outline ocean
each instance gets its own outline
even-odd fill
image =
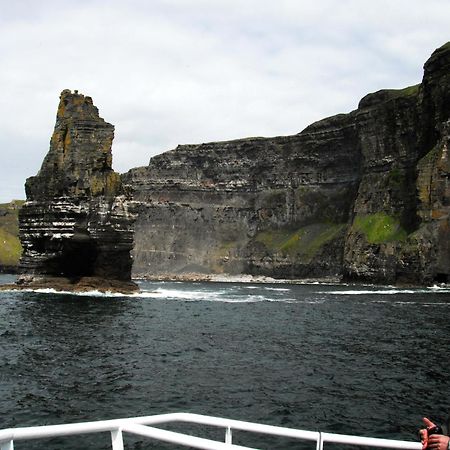
[[[327,284],[160,282],[141,281],[142,294],[131,296],[91,294],[87,295],[58,294],[53,292],[0,292],[0,428],[64,423],[177,412],[191,412],[309,430],[411,440],[416,440],[422,415],[443,422],[450,411],[450,287],[407,289],[389,287]],[[109,434],[100,434],[39,441],[16,441],[14,449],[111,449]],[[280,449],[315,448],[314,444],[234,432],[233,443],[261,448]],[[170,445],[125,435],[126,449],[178,448]],[[223,430],[174,426],[169,429],[199,433],[201,437],[223,438]],[[0,283],[11,282],[11,276],[1,275]],[[324,448],[338,448],[330,444]]]

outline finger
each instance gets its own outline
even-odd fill
[[[427,428],[432,427],[436,426],[435,425],[434,423],[429,420],[429,419],[424,417],[423,419],[422,419],[424,423],[427,427]]]

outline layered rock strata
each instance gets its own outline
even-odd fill
[[[449,222],[448,122],[450,115],[450,43],[434,52],[426,64],[422,84],[400,90],[385,90],[370,94],[362,99],[357,110],[319,121],[293,137],[253,138],[196,145],[184,145],[151,159],[148,166],[133,169],[122,176],[123,182],[134,190],[136,213],[134,261],[133,272],[134,276],[172,277],[184,274],[206,274],[215,273],[264,275],[283,278],[296,278],[334,276],[345,279],[387,283],[400,282],[425,284],[450,281]]]
[[[27,199],[19,214],[20,235],[23,251],[20,263],[20,272],[34,276],[21,278],[22,284],[36,283],[40,285],[48,279],[55,285],[55,277],[59,279],[58,284],[72,290],[78,286],[89,284],[100,289],[113,286],[113,290],[135,291],[136,287],[130,280],[132,261],[130,253],[133,246],[133,216],[128,210],[128,200],[119,175],[113,171],[111,147],[114,135],[114,127],[101,118],[91,98],[68,90],[61,92],[55,127],[50,144],[50,148],[37,175],[28,179],[25,186]],[[102,280],[120,281],[114,283]]]

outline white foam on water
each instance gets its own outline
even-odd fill
[[[231,303],[254,303],[266,301],[285,301],[283,300],[272,299],[261,295],[238,295],[234,296],[229,290],[215,291],[183,290],[159,288],[152,290],[145,290],[138,293],[126,294],[107,292],[94,291],[81,292],[59,291],[52,288],[41,288],[39,289],[13,289],[3,292],[9,292],[16,293],[25,292],[54,295],[68,295],[82,297],[118,298],[149,299],[172,301],[181,301],[190,302],[201,301]]]
[[[228,303],[254,303],[269,300],[265,297],[260,295],[245,295],[233,296],[232,292],[225,290],[215,291],[197,291],[179,290],[159,288],[153,291],[144,291],[137,295],[140,298],[166,300],[171,301],[175,300],[188,302],[193,301],[221,302]]]
[[[298,304],[302,304],[313,305],[322,304],[326,301],[323,299],[306,299],[288,298],[276,299],[270,298],[272,299],[266,299],[267,302],[276,303]]]
[[[140,294],[123,294],[115,292],[103,292],[95,290],[83,292],[63,291],[50,288],[28,289],[13,289],[2,291],[4,292],[19,293],[23,292],[45,294],[49,294],[66,295],[86,297],[103,297],[107,298],[112,297],[138,297]]]
[[[425,291],[407,290],[400,290],[393,289],[389,290],[348,290],[330,291],[326,291],[320,292],[320,294],[341,295],[384,295],[407,294],[413,294],[422,293]]]
[[[398,305],[419,305],[425,307],[445,306],[450,307],[450,302],[434,302],[432,303],[420,301],[395,301],[391,304]]]
[[[165,298],[176,299],[193,300],[197,300],[205,296],[205,291],[193,291],[173,289],[158,288],[153,291],[143,291],[137,295],[138,297],[149,298]]]
[[[429,290],[435,292],[449,292],[450,294],[450,285],[446,284],[447,285],[434,285],[427,288]]]
[[[366,295],[373,296],[373,303],[385,303],[389,301],[375,297],[381,295],[385,296],[390,295],[406,294],[414,296],[407,301],[390,300],[389,303],[401,305],[420,304],[424,306],[450,305],[450,303],[426,303],[422,300],[414,302],[413,297],[417,294],[449,294],[450,290],[448,286],[435,286],[427,288],[415,289],[388,288],[382,289],[347,289],[315,292],[312,297],[292,297],[292,289],[288,287],[271,287],[253,286],[229,287],[217,289],[198,289],[198,286],[192,286],[194,289],[180,289],[176,287],[159,284],[154,290],[150,285],[139,292],[127,294],[112,292],[102,292],[95,290],[84,292],[59,291],[51,288],[11,290],[6,292],[32,292],[40,294],[67,295],[83,297],[107,298],[127,298],[131,299],[194,302],[251,303],[269,302],[274,303],[318,304],[326,302],[326,296],[351,296]],[[263,289],[268,295],[252,293],[253,289]],[[288,295],[281,294],[290,291]],[[183,283],[183,287],[189,286]],[[243,289],[247,290],[246,294]]]
[[[137,296],[141,298],[167,300],[168,301],[176,300],[183,301],[204,301],[211,302],[234,303],[254,303],[267,302],[290,303],[319,303],[318,301],[300,300],[291,297],[289,298],[275,298],[260,294],[250,294],[235,293],[236,291],[232,289],[226,289],[215,291],[208,290],[204,291],[195,290],[195,291],[168,289],[158,288],[154,291],[144,291],[137,295]],[[287,291],[290,289],[283,289],[283,291]]]
[[[413,289],[403,289],[399,288],[383,289],[355,289],[345,290],[327,291],[319,292],[324,294],[339,295],[385,295],[408,294],[427,294],[431,293],[442,294],[450,293],[450,288],[446,287],[438,286],[434,286],[432,287],[421,288]]]

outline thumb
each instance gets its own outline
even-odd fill
[[[436,425],[427,418],[424,418],[422,419],[426,427],[428,428],[436,426]]]

